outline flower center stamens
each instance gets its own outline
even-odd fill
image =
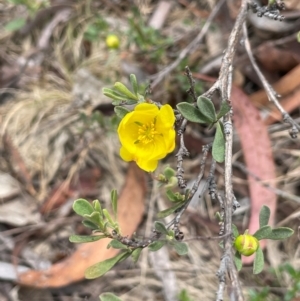
[[[155,123],[154,121],[150,122],[151,123],[141,125],[138,130],[138,138],[136,142],[134,143],[141,143],[145,145],[149,144],[149,143],[153,142],[155,135],[158,135],[158,133],[156,130]]]

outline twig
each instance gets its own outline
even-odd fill
[[[206,96],[210,96],[218,90],[222,101],[227,101],[229,105],[231,105],[230,98],[232,83],[233,60],[236,50],[241,30],[246,18],[248,5],[247,0],[243,0],[242,2],[240,11],[230,35],[228,45],[223,58],[218,80],[215,83],[205,94]],[[235,204],[232,186],[232,147],[233,137],[231,113],[230,112],[224,116],[225,150],[225,188],[224,211],[224,234],[232,233],[232,217],[233,209]],[[219,269],[217,274],[219,279],[219,285],[216,301],[222,301],[225,285],[226,275],[228,272],[232,287],[232,300],[242,301],[244,300],[236,268],[233,261],[232,246],[232,236],[230,234],[224,238],[224,252],[221,260]]]
[[[233,166],[239,168],[241,171],[250,176],[256,181],[260,183],[263,186],[272,191],[281,197],[300,203],[300,197],[297,196],[289,193],[285,191],[281,190],[270,185],[269,183],[263,182],[263,180],[255,174],[249,170],[246,166],[239,162],[235,162],[234,161]]]
[[[261,81],[270,101],[273,102],[282,115],[283,119],[284,122],[290,124],[292,128],[291,128],[289,132],[291,137],[293,138],[297,138],[297,135],[300,131],[300,127],[290,116],[284,109],[278,101],[276,93],[269,83],[268,83],[266,79],[260,70],[256,63],[252,53],[250,43],[248,37],[247,28],[245,24],[244,24],[243,28],[244,38],[245,48],[250,60],[252,65]]]
[[[153,80],[151,84],[151,87],[155,87],[165,76],[175,69],[186,56],[196,48],[203,38],[207,32],[214,18],[219,10],[222,6],[225,1],[226,0],[220,0],[216,5],[209,16],[197,37],[185,48],[183,49],[174,62],[162,70],[158,73],[151,76],[151,80],[152,78]]]
[[[212,144],[208,144],[208,145],[203,146],[203,153],[202,158],[200,164],[200,171],[196,180],[194,183],[192,188],[188,195],[186,200],[182,207],[180,208],[176,214],[175,218],[169,223],[168,223],[166,227],[168,228],[172,226],[173,224],[173,228],[175,232],[175,236],[179,235],[180,233],[179,226],[178,226],[182,215],[188,207],[197,190],[204,175],[204,172],[208,153],[212,146]],[[206,189],[206,184],[203,189],[204,192]]]

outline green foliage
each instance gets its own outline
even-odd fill
[[[22,28],[26,23],[26,19],[24,18],[18,18],[14,19],[6,24],[4,27],[6,31],[12,31],[10,32],[16,31]]]
[[[79,199],[75,201],[73,205],[73,209],[78,215],[82,216],[92,214],[94,212],[94,208],[93,207],[87,200],[83,199]]]
[[[263,270],[264,264],[264,255],[262,250],[259,246],[256,252],[253,266],[253,274],[258,274]]]
[[[173,240],[171,244],[174,248],[178,255],[182,256],[187,254],[188,252],[188,247],[186,243],[177,241],[175,240]]]
[[[151,251],[157,251],[163,247],[166,243],[167,242],[162,240],[158,240],[156,241],[155,241],[150,244],[149,243],[148,249]]]
[[[217,115],[213,104],[211,100],[205,97],[201,96],[197,100],[197,108],[192,104],[186,102],[182,102],[177,104],[177,108],[184,118],[192,122],[212,125],[216,124],[216,131],[212,148],[212,153],[213,157],[216,161],[220,163],[224,162],[225,156],[225,140],[223,128],[222,123],[217,121],[230,110],[230,106],[226,102],[222,102],[221,106],[220,111]]]
[[[242,262],[241,255],[237,250],[234,256],[234,261],[237,269],[239,272],[242,268]]]
[[[174,203],[178,203],[182,202],[181,203],[185,201],[186,197],[178,192],[174,193],[174,192],[168,189],[166,192],[166,194],[169,200]]]
[[[86,41],[87,40],[91,42],[97,41],[101,39],[105,40],[104,39],[104,37],[109,27],[108,23],[100,16],[98,14],[94,19],[89,22],[86,29],[84,33],[84,37]]]
[[[182,115],[183,117],[192,122],[198,123],[205,124],[210,122],[210,118],[204,115],[200,110],[190,103],[184,102],[182,102],[176,105],[177,108]]]
[[[197,105],[199,110],[205,117],[207,121],[207,123],[211,123],[210,124],[214,123],[217,119],[215,108],[211,100],[205,97],[201,96],[197,98]]]
[[[183,206],[183,205],[184,204],[180,203],[178,204],[177,204],[171,207],[159,212],[157,215],[158,218],[163,218],[168,216],[175,212],[175,211]]]
[[[225,139],[223,131],[223,128],[220,122],[217,122],[216,125],[216,132],[213,143],[212,150],[212,155],[215,160],[220,163],[224,161],[225,157]]]
[[[115,106],[114,109],[114,111],[119,118],[121,119],[125,117],[127,113],[131,112],[130,111],[130,110],[124,107],[120,106]]]
[[[232,229],[233,235],[236,239],[239,235],[239,232],[237,228],[234,224],[232,224]]]
[[[121,253],[120,253],[114,257],[101,262],[95,264],[88,268],[85,272],[85,277],[88,279],[94,279],[102,276],[118,263],[123,261],[128,258],[131,254],[131,252],[130,251],[126,251]]]
[[[163,223],[158,221],[155,221],[154,226],[155,230],[159,232],[160,233],[167,235],[169,234],[169,231],[168,231]]]
[[[253,235],[255,237],[259,240],[265,239],[272,233],[272,229],[271,227],[266,225],[267,226],[264,226],[257,230]]]
[[[294,233],[295,232],[291,229],[286,227],[278,227],[280,228],[276,228],[272,229],[272,232],[266,237],[267,239],[278,240],[282,240],[287,238],[293,235]]]
[[[76,235],[72,235],[69,237],[69,241],[73,243],[84,243],[97,241],[101,239],[107,237],[104,235],[86,236]]]
[[[132,252],[131,257],[134,263],[136,263],[138,260],[143,249],[144,248],[138,248],[136,249]]]
[[[165,48],[173,44],[173,40],[168,37],[164,37],[161,32],[149,26],[147,26],[143,18],[141,18],[138,11],[135,11],[135,16],[128,19],[129,25],[129,29],[126,35],[128,38],[128,43],[127,47],[133,45],[146,55],[148,59],[156,62],[161,61],[163,55],[165,55]]]
[[[115,249],[128,249],[128,247],[120,242],[120,241],[114,239],[112,240],[111,240],[109,244],[107,246],[108,250],[111,247]]]
[[[194,300],[190,298],[186,289],[184,289],[179,293],[178,300],[181,301],[192,301]]]
[[[284,301],[291,301],[295,298],[300,296],[300,270],[294,268],[290,263],[286,263],[279,268],[279,272],[280,270],[281,274],[286,273],[290,276],[291,280],[290,282],[290,286],[289,290],[285,293],[284,297]]]
[[[50,1],[48,0],[6,0],[10,3],[16,5],[22,5],[26,7],[31,16],[34,16],[38,10],[42,8],[49,7],[50,5]]]
[[[227,101],[222,101],[221,104],[220,110],[217,115],[217,118],[218,120],[228,113],[230,110],[231,109]]]
[[[249,290],[249,301],[266,301],[267,296],[268,298],[269,292],[269,287],[265,287],[259,292],[258,292],[255,290]]]
[[[117,205],[118,197],[117,192],[115,189],[111,191],[111,202],[114,215],[114,216],[116,220],[117,210]]]
[[[268,225],[269,220],[270,216],[270,211],[269,207],[268,207],[264,205],[261,209],[259,215],[259,222],[260,228],[264,226]]]
[[[126,105],[134,104],[145,101],[144,96],[138,93],[138,85],[137,80],[134,74],[130,74],[130,81],[132,86],[133,92],[128,89],[125,85],[119,82],[115,83],[112,89],[108,88],[104,88],[102,89],[102,93],[113,100],[112,104],[116,106],[118,106],[121,104],[128,104]],[[125,111],[121,112],[118,108],[116,112],[118,114],[124,115]]]
[[[122,300],[112,293],[104,293],[99,296],[99,297],[101,301],[122,301]]]

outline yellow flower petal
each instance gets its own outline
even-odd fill
[[[136,162],[139,167],[144,170],[148,172],[152,172],[156,169],[158,165],[158,161],[157,160],[152,161],[144,160],[140,160]]]
[[[120,150],[120,155],[123,160],[127,162],[135,160],[134,159],[134,158],[130,152],[128,152],[128,150],[124,147],[122,146]]]

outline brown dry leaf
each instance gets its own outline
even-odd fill
[[[300,85],[300,65],[299,65],[293,69],[284,76],[276,83],[273,86],[274,90],[279,94],[282,96],[284,96],[292,92],[296,88]],[[253,93],[250,97],[251,101],[255,106],[259,107],[267,105],[269,102],[266,92],[263,90]]]
[[[53,188],[49,196],[45,201],[40,210],[41,213],[44,214],[48,213],[64,204],[70,197],[74,197],[79,194],[83,198],[92,196],[97,192],[96,188],[96,184],[100,177],[101,173],[100,169],[95,167],[96,168],[89,168],[85,170],[80,172],[78,180],[72,181],[74,179],[67,179]]]
[[[297,66],[298,62],[297,61],[293,56],[289,49],[285,49],[279,48],[275,46],[270,43],[264,43],[258,47],[257,52],[255,55],[258,61],[261,65],[262,66],[269,71],[281,71],[286,72]]]
[[[55,287],[60,287],[65,286],[83,279],[85,270],[90,266],[98,262],[103,261],[116,255],[120,251],[112,248],[108,249],[106,247],[109,242],[109,239],[104,239],[99,241],[80,245],[76,252],[62,262],[55,264],[49,269],[45,271],[37,271],[33,270],[19,275],[19,284],[29,286],[40,288]],[[144,211],[144,201],[146,190],[145,174],[134,163],[130,164],[126,179],[125,185],[119,198],[118,205],[118,219],[123,235],[132,235],[141,221]]]
[[[248,96],[241,90],[239,88],[233,87],[232,92],[232,103],[234,111],[234,124],[239,135],[243,152],[245,163],[249,171],[264,181],[268,181],[274,179],[276,176],[272,152],[271,144],[266,127],[261,118],[259,112],[251,102]],[[274,192],[266,188],[249,176],[248,176],[250,196],[251,200],[251,214],[248,228],[251,235],[259,228],[259,212],[262,206],[265,205],[269,207],[271,211],[270,221],[269,224],[274,226],[274,220],[276,208],[276,196]],[[244,257],[243,263],[251,263],[254,259],[251,257]],[[261,247],[265,247],[265,242],[261,241]]]
[[[299,108],[300,106],[300,89],[298,89],[291,95],[290,95],[282,100],[281,103],[282,107],[284,108],[286,112],[290,113],[297,108]],[[273,108],[268,117],[264,121],[265,125],[270,125],[277,121],[283,120],[282,119],[282,115],[279,111],[274,105]]]

